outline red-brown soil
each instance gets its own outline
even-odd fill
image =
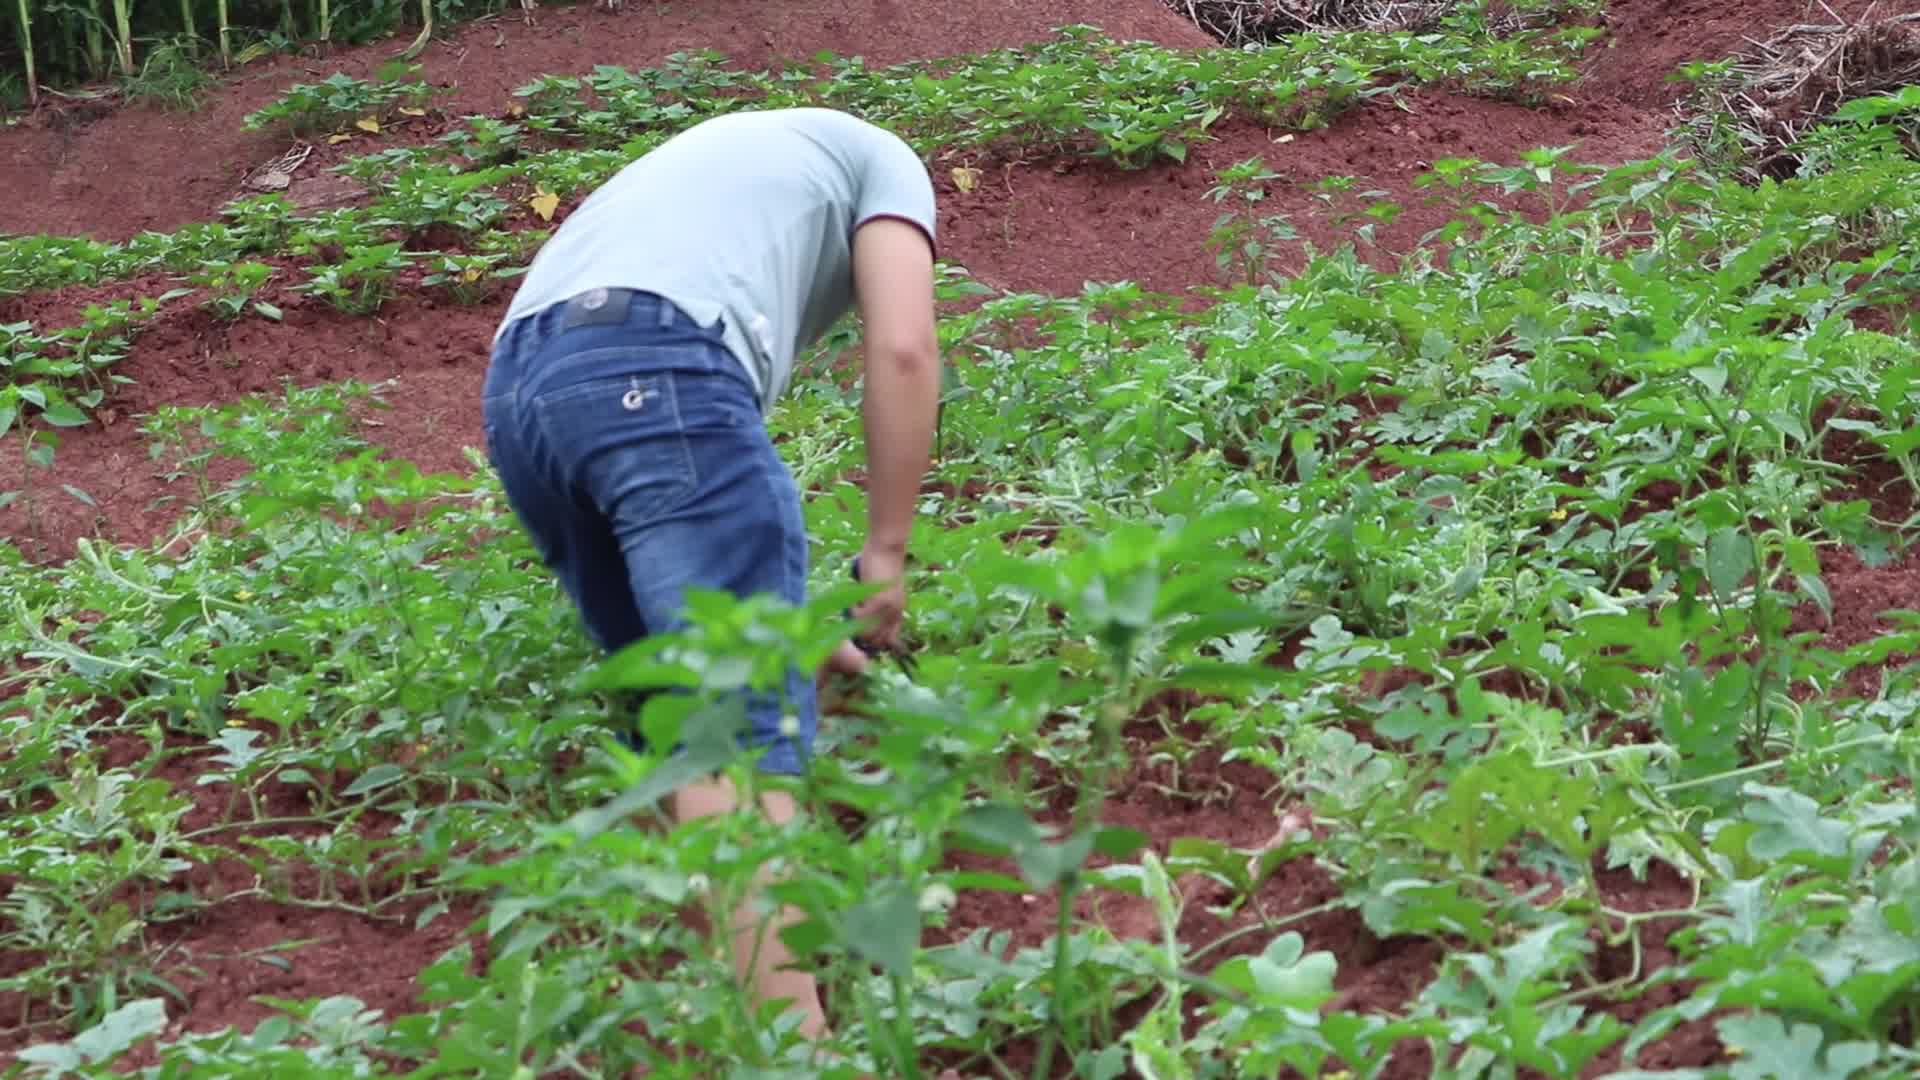
[[[996,288],[1075,292],[1085,280],[1128,280],[1171,293],[1223,280],[1203,242],[1220,207],[1204,197],[1217,169],[1258,153],[1283,176],[1268,203],[1323,251],[1350,237],[1306,187],[1324,176],[1352,175],[1405,208],[1375,239],[1385,256],[1406,253],[1449,214],[1412,180],[1440,155],[1508,159],[1533,146],[1576,144],[1579,160],[1612,163],[1658,148],[1678,87],[1662,77],[1680,61],[1724,57],[1771,27],[1828,16],[1800,0],[1725,5],[1696,0],[1615,0],[1586,80],[1563,101],[1535,110],[1428,90],[1405,95],[1406,112],[1380,101],[1286,142],[1246,121],[1226,120],[1189,161],[1126,174],[1086,162],[992,164],[974,192],[960,193],[941,168],[944,253]],[[187,492],[159,482],[136,427],[141,414],[161,404],[208,404],[275,388],[281,380],[394,379],[375,439],[426,470],[464,468],[462,448],[478,444],[477,399],[489,335],[505,299],[463,309],[425,295],[398,298],[374,319],[355,319],[282,295],[285,323],[251,318],[226,328],[177,300],[140,336],[120,371],[134,379],[91,426],[63,433],[55,471],[34,480],[38,496],[0,512],[0,530],[49,558],[67,555],[80,535],[140,544],[164,532],[178,510],[154,500]],[[437,105],[453,112],[497,110],[512,89],[541,73],[651,64],[680,49],[714,48],[749,67],[827,49],[881,63],[1036,41],[1057,25],[1088,21],[1117,36],[1193,47],[1209,42],[1156,0],[1020,5],[1007,0],[956,6],[889,0],[716,1],[697,4],[542,9],[533,28],[511,16],[467,25],[431,44],[423,58],[427,78],[453,89]],[[93,116],[48,111],[0,134],[0,191],[31,194],[0,202],[0,231],[86,233],[109,240],[207,218],[237,192],[241,175],[286,148],[274,136],[242,133],[239,119],[292,84],[339,70],[366,76],[397,48],[391,43],[314,58],[275,58],[236,72],[201,112],[181,115],[134,107]],[[255,1022],[267,1012],[250,995],[304,997],[351,992],[390,1014],[415,1007],[411,979],[468,921],[457,911],[418,934],[350,916],[244,900],[165,931],[160,938],[201,969],[174,1019],[188,1030]],[[1220,766],[1202,759],[1181,786],[1225,793],[1210,803],[1155,790],[1167,777],[1143,765],[1126,779],[1108,820],[1142,829],[1162,854],[1175,837],[1202,836],[1249,848],[1273,835],[1276,807],[1261,800],[1272,779],[1245,766]],[[1435,941],[1377,941],[1351,913],[1334,911],[1298,921],[1309,948],[1335,952],[1343,1008],[1392,1011],[1431,980],[1444,951]],[[1878,611],[1917,604],[1910,561],[1873,571],[1836,552],[1825,568],[1843,618],[1829,633],[1837,646],[1885,628]],[[1051,930],[1046,897],[968,893],[940,938],[992,926],[1034,945]],[[62,325],[88,300],[155,294],[173,283],[155,278],[0,302],[0,319]],[[1337,886],[1304,858],[1282,866],[1257,897],[1269,917],[1285,917],[1330,900]],[[1602,874],[1609,904],[1624,910],[1665,910],[1687,900],[1685,885],[1658,873],[1650,883]],[[1710,1027],[1689,1024],[1641,1057],[1644,1068],[1706,1064],[1719,1052]],[[1081,913],[1131,938],[1155,932],[1144,908],[1108,893]],[[1196,898],[1179,930],[1192,946],[1244,926],[1205,914]],[[286,940],[323,939],[289,955],[292,972],[234,955]],[[0,491],[19,486],[19,436],[0,442]],[[1644,931],[1650,965],[1671,962],[1661,925]],[[1423,1059],[1410,1052],[1387,1075],[1424,1076]],[[1629,1023],[1668,998],[1613,1007]],[[87,491],[97,510],[60,491],[60,483]],[[1833,0],[1842,15],[1857,15],[1865,0]],[[1281,269],[1297,266],[1298,252],[1282,248]],[[1261,937],[1249,934],[1233,948],[1259,948]]]
[[[1399,105],[1374,102],[1340,118],[1326,129],[1300,133],[1271,130],[1245,120],[1226,120],[1190,148],[1188,163],[1119,173],[1097,162],[1028,163],[987,169],[972,193],[961,193],[950,174],[937,175],[947,253],[994,287],[1073,294],[1087,281],[1131,280],[1150,290],[1176,293],[1197,285],[1228,283],[1205,242],[1219,214],[1232,206],[1206,197],[1220,170],[1256,155],[1277,175],[1254,215],[1285,214],[1301,241],[1272,244],[1272,269],[1289,274],[1305,266],[1307,241],[1322,254],[1353,242],[1367,261],[1386,263],[1419,247],[1422,237],[1454,217],[1453,193],[1418,187],[1414,181],[1442,157],[1473,157],[1504,163],[1535,147],[1574,144],[1573,158],[1595,164],[1615,164],[1650,156],[1664,143],[1659,120],[1642,110],[1607,102],[1553,103],[1539,110],[1434,90],[1404,93]],[[1356,215],[1375,199],[1398,204],[1402,213],[1391,223],[1375,228],[1372,248],[1355,239],[1362,218],[1342,224],[1339,215]],[[1353,177],[1353,194],[1327,203],[1312,186],[1328,177]],[[1517,200],[1515,210],[1537,209]]]
[[[156,935],[156,943],[170,949],[168,964],[158,973],[186,989],[188,1003],[170,1008],[171,1030],[182,1034],[213,1031],[230,1026],[245,1031],[280,1011],[258,1000],[261,996],[295,1000],[336,992],[356,997],[385,1020],[420,1010],[418,975],[463,938],[478,912],[470,900],[416,930],[414,920],[429,903],[423,900],[390,906],[380,918],[249,898],[221,903],[206,916]],[[128,1064],[151,1064],[132,1055]]]
[[[63,432],[52,475],[35,468],[26,478],[37,494],[0,512],[0,525],[28,546],[29,553],[65,556],[79,537],[100,536],[116,542],[147,543],[161,536],[181,514],[176,500],[192,492],[186,480],[166,484],[161,475],[164,463],[150,462],[138,418],[161,404],[214,404],[249,394],[277,392],[284,379],[304,386],[347,379],[395,382],[383,395],[393,409],[379,413],[373,436],[386,448],[427,471],[464,470],[463,447],[480,445],[476,395],[484,374],[491,331],[504,311],[505,299],[472,307],[447,306],[430,298],[399,299],[374,320],[345,316],[318,301],[291,295],[283,297],[284,322],[254,317],[223,326],[185,302],[170,307],[139,336],[125,372],[135,380],[87,427]],[[18,486],[27,467],[16,453],[0,469],[0,491]],[[61,483],[74,486],[95,500],[91,507],[61,489]]]
[[[630,5],[611,12],[596,4],[542,7],[532,27],[513,14],[463,25],[436,39],[419,58],[424,79],[451,92],[436,96],[433,107],[455,114],[496,111],[510,102],[511,91],[541,74],[588,72],[596,65],[653,66],[679,50],[715,49],[742,68],[762,68],[779,58],[805,59],[823,50],[887,64],[1042,41],[1058,26],[1087,22],[1119,38],[1197,47],[1212,44],[1196,27],[1151,0],[1068,0],[1038,5],[998,0],[962,5],[911,4],[896,0],[802,0],[775,4],[752,0],[704,0],[698,4]],[[239,194],[244,175],[288,149],[283,137],[241,130],[241,119],[297,83],[316,81],[336,71],[369,79],[398,49],[389,42],[312,57],[281,56],[239,69],[201,111],[185,114],[134,106],[89,120],[80,109],[42,112],[23,128],[0,133],[0,190],[35,194],[0,204],[0,232],[80,233],[109,241],[211,218],[222,204]]]

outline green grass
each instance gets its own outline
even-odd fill
[[[595,664],[565,605],[513,526],[487,470],[426,477],[363,438],[379,389],[321,386],[211,409],[164,409],[142,422],[188,503],[181,536],[148,550],[89,542],[60,567],[13,557],[0,648],[22,660],[0,711],[0,992],[23,992],[59,1021],[26,1058],[47,1075],[106,1076],[126,1048],[161,1034],[179,959],[149,942],[167,920],[190,919],[233,898],[182,892],[181,865],[238,856],[272,899],[407,924],[475,903],[487,947],[463,943],[419,975],[427,1012],[387,1017],[348,996],[282,1004],[256,1031],[162,1038],[152,1076],[611,1076],[644,1064],[660,1077],[853,1075],[809,1065],[797,1040],[756,1023],[683,907],[720,911],[777,861],[790,872],[780,896],[809,914],[794,936],[827,973],[844,1050],[889,1076],[921,1076],[935,1052],[980,1075],[1378,1076],[1396,1045],[1430,1047],[1436,1076],[1577,1076],[1603,1053],[1622,1051],[1616,1076],[1890,1078],[1912,1074],[1920,1009],[1919,823],[1907,783],[1920,751],[1920,612],[1887,612],[1885,633],[1828,645],[1818,628],[1833,601],[1823,552],[1876,566],[1908,558],[1918,521],[1879,517],[1876,506],[1911,506],[1920,492],[1920,352],[1912,335],[1858,329],[1861,305],[1911,297],[1919,166],[1870,117],[1823,132],[1817,171],[1749,188],[1676,158],[1584,169],[1550,147],[1513,162],[1439,161],[1430,187],[1459,201],[1445,259],[1423,253],[1370,269],[1351,246],[1276,275],[1259,162],[1228,170],[1218,237],[1226,256],[1210,305],[1188,313],[1126,281],[1081,296],[994,295],[942,319],[951,373],[938,487],[923,498],[911,631],[922,647],[918,680],[875,678],[864,717],[835,723],[831,752],[790,786],[813,813],[780,831],[746,818],[639,829],[634,819],[685,766],[767,785],[726,753],[711,693],[812,663],[843,633],[844,561],[863,535],[857,390],[818,373],[773,418],[808,498],[818,594],[807,610],[704,598],[694,630]],[[1269,775],[1278,814],[1296,802],[1322,827],[1241,851],[1201,834],[1146,849],[1143,836],[1102,823],[1147,754],[1176,766],[1211,751]],[[1300,912],[1266,909],[1261,887],[1296,859],[1376,938],[1442,941],[1438,976],[1390,1012],[1361,1012],[1334,994],[1341,960],[1306,946]],[[887,113],[926,142],[1035,140],[1103,154],[1111,129],[983,92],[980,113]],[[1009,950],[990,928],[922,945],[973,891],[1031,893],[1057,931],[1037,948]],[[258,202],[231,229],[251,250],[318,250],[320,230],[370,227],[352,215],[296,223]],[[620,691],[681,684],[643,722],[656,747],[686,739],[682,764],[627,753],[609,739]],[[1634,1074],[1639,1050],[1683,1023],[1707,1023],[1730,1050],[1716,1065]],[[576,117],[578,145],[518,159],[511,168],[610,167],[581,110],[529,96],[528,127]],[[1670,910],[1619,907],[1603,875],[1644,878],[1656,863],[1686,877],[1693,895]],[[839,76],[827,100],[896,101],[956,75]],[[1074,914],[1075,897],[1132,898],[1158,929],[1131,940]],[[217,814],[187,824],[189,803],[161,770],[183,753],[218,797]],[[1243,929],[1183,936],[1208,924],[1173,881],[1207,881]],[[1873,500],[1831,443],[1851,433],[1891,478]],[[1203,807],[1210,782],[1178,767],[1152,773],[1168,805]],[[1152,82],[1156,114],[1205,117],[1185,76]],[[167,251],[231,250],[230,235],[186,229]],[[1495,873],[1520,867],[1561,887],[1531,896]],[[1164,53],[1098,66],[1092,77],[1172,64]],[[1002,855],[999,871],[955,871],[959,850]],[[1197,703],[1171,721],[1149,703],[1181,690]],[[108,766],[104,746],[143,740],[150,753]],[[216,485],[215,460],[263,467]],[[1851,693],[1849,676],[1883,668],[1871,695]],[[304,798],[290,815],[269,793],[291,786]],[[113,249],[113,260],[159,251],[158,240]],[[1036,1066],[1010,1065],[1007,1048],[1032,1046]],[[1671,945],[1673,964],[1653,970],[1649,946]]]

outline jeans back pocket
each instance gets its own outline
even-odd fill
[[[699,479],[683,425],[675,373],[662,371],[596,377],[536,394],[532,403],[551,453],[563,477],[576,490],[589,496],[606,515],[626,525],[638,524],[669,511],[697,487]]]

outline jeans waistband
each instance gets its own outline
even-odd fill
[[[693,366],[744,376],[726,347],[721,325],[703,326],[672,301],[655,293],[625,288],[593,288],[518,319],[507,328],[492,356],[494,375],[509,382],[537,372],[543,381],[572,367],[573,356],[624,345],[655,345],[712,346],[685,351],[675,363],[687,367],[696,355],[707,354]]]

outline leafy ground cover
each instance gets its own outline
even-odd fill
[[[27,399],[0,445],[18,454],[0,727],[0,1019],[22,1075],[284,1076],[853,1076],[753,1023],[694,926],[770,863],[784,869],[853,1064],[907,1077],[950,1065],[979,1076],[1891,1077],[1912,1075],[1920,995],[1913,778],[1919,644],[1915,160],[1897,91],[1829,115],[1793,176],[1754,184],[1694,143],[1599,160],[1544,138],[1498,153],[1452,152],[1430,120],[1472,98],[1379,90],[1451,55],[1449,80],[1514,71],[1510,55],[1438,37],[1350,36],[1217,56],[1077,42],[787,80],[702,59],[544,79],[506,114],[340,161],[375,190],[364,206],[312,216],[260,198],[219,223],[113,245],[38,237],[14,240],[12,322],[19,373],[59,387],[81,422]],[[924,141],[951,201],[1043,181],[1181,202],[1188,262],[1051,291],[997,284],[1039,223],[994,239],[965,208],[942,292],[952,378],[914,575],[917,675],[886,670],[829,721],[829,750],[795,789],[813,813],[788,831],[741,819],[668,829],[646,811],[684,768],[740,766],[711,743],[710,694],[822,656],[842,628],[844,558],[861,535],[857,386],[829,344],[774,423],[808,497],[818,600],[804,612],[706,598],[695,631],[598,665],[508,517],[461,418],[505,284],[544,223],[534,200],[646,146],[617,137],[778,93],[804,93],[886,117]],[[150,542],[68,529],[52,559],[44,529],[91,499],[68,453],[110,440],[152,458],[166,530]],[[1303,92],[1357,98],[1319,129],[1247,95],[1320,58]],[[654,746],[692,739],[690,761],[631,754],[609,738],[635,688],[672,685],[641,717]],[[1389,191],[1374,158],[1343,171],[1332,149],[1434,134]],[[1492,117],[1555,115],[1526,100],[1479,103]],[[212,386],[155,394],[169,367]]]

